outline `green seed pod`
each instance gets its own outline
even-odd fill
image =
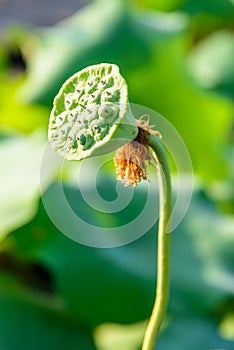
[[[54,100],[54,106],[50,116],[48,136],[52,146],[60,155],[69,160],[78,160],[95,155],[103,154],[111,151],[134,139],[137,135],[138,129],[128,103],[128,95],[126,82],[120,74],[118,66],[111,64],[100,64],[88,67],[70,77],[63,85]]]

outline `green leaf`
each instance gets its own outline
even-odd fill
[[[17,77],[12,76],[11,77],[9,73],[2,77],[0,84],[1,103],[0,106],[0,123],[2,128],[9,129],[14,129],[21,132],[25,133],[29,133],[34,131],[37,129],[46,129],[48,123],[49,109],[44,106],[36,105],[32,106],[26,105],[24,99],[20,101],[16,97],[16,92],[22,84],[23,78],[16,76]]]
[[[228,30],[221,30],[215,32],[201,41],[193,48],[188,57],[188,63],[191,74],[204,88],[213,89],[232,97],[234,89],[234,65],[233,61],[234,51],[234,36],[232,32]]]
[[[52,298],[49,303],[49,297],[46,304],[42,296],[36,301],[32,298],[28,292],[24,291],[20,285],[13,280],[1,273],[0,278],[0,307],[1,311],[0,328],[0,343],[1,349],[14,350],[42,350],[40,349],[49,350],[53,349],[62,350],[66,348],[72,350],[81,349],[92,350],[96,350],[92,338],[91,331],[83,326],[74,321],[70,315],[65,313],[58,307],[53,305]]]
[[[135,0],[137,4],[141,6],[151,8],[160,11],[173,11],[178,10],[185,11],[193,15],[204,13],[215,15],[218,17],[224,17],[229,18],[233,16],[234,8],[231,3],[233,3],[233,0],[186,0],[144,0],[146,1],[140,0]]]
[[[153,9],[159,11],[174,11],[179,9],[187,0],[155,0],[144,0],[146,1],[140,0],[136,0],[137,4],[138,4],[141,6]]]
[[[171,256],[172,262],[171,269],[172,283],[175,287],[174,292],[172,286],[172,295],[170,303],[172,310],[186,313],[191,312],[203,313],[204,310],[212,310],[216,304],[220,303],[228,297],[233,297],[234,285],[233,281],[234,261],[233,257],[234,235],[234,218],[230,215],[224,215],[218,212],[212,204],[201,192],[199,195],[195,196],[183,223],[177,231],[173,233],[172,240]]]
[[[187,11],[192,14],[206,13],[213,14],[217,16],[222,16],[228,18],[233,18],[234,12],[234,7],[232,3],[232,0],[205,0],[207,1],[199,0],[187,0],[182,9],[183,10]]]
[[[120,0],[115,0],[108,2],[104,0],[96,0],[71,17],[64,21],[60,22],[52,28],[48,28],[38,31],[38,35],[34,38],[35,44],[28,53],[28,78],[25,85],[21,91],[22,98],[29,101],[35,102],[51,103],[53,98],[57,93],[61,85],[69,76],[87,66],[96,63],[107,62],[116,63],[121,69],[122,73],[128,72],[127,78],[134,73],[135,68],[139,69],[150,63],[152,51],[152,44],[156,43],[160,43],[162,39],[166,41],[172,37],[172,40],[182,32],[187,24],[185,16],[176,14],[166,15],[158,15],[153,12],[148,14],[147,12],[140,16],[129,9],[127,2]]]
[[[156,265],[156,225],[141,238],[133,243],[119,248],[105,249],[92,248],[81,245],[67,238],[58,231],[49,220],[42,206],[37,217],[29,224],[11,235],[6,242],[7,249],[13,249],[14,253],[41,263],[50,270],[55,281],[57,291],[64,301],[67,307],[76,317],[94,325],[106,322],[131,323],[147,318],[150,314],[154,297]],[[221,215],[205,197],[199,192],[194,196],[188,213],[181,224],[172,235],[171,260],[171,293],[169,311],[174,314],[190,316],[210,313],[218,305],[227,299],[233,297],[233,277],[234,265],[233,256],[234,236],[233,232],[234,222],[232,217]],[[77,189],[64,186],[66,197],[71,204],[73,210],[79,214],[83,220],[99,227],[100,225],[114,227],[124,225],[137,215],[135,208],[144,207],[145,199],[144,190],[139,190],[135,199],[128,209],[117,214],[104,215],[91,208],[84,202],[80,201]],[[102,177],[101,193],[109,193],[113,190],[106,179]],[[61,203],[56,199],[56,208],[62,220],[66,221]],[[152,208],[156,209],[152,202]]]
[[[171,45],[163,44],[163,49],[157,51],[156,44],[154,48],[155,59],[137,71],[127,80],[130,90],[134,94],[132,102],[145,106],[157,111],[170,121],[179,133],[188,148],[193,165],[195,174],[199,174],[204,179],[208,181],[221,178],[228,175],[228,169],[222,147],[226,144],[227,132],[231,125],[232,119],[232,103],[226,99],[210,93],[199,90],[191,81],[187,74],[182,72],[183,68],[179,62],[183,62],[184,39],[183,38]],[[156,117],[151,117],[151,124],[158,126],[158,122]],[[150,109],[145,108],[145,113],[153,115]],[[168,138],[168,135],[161,130],[163,137]]]
[[[1,198],[0,207],[0,240],[4,238],[9,232],[23,225],[27,222],[36,214],[40,192],[40,164],[45,145],[45,135],[41,132],[37,132],[26,137],[18,136],[11,137],[1,140],[0,147],[1,180],[0,187]],[[56,165],[53,160],[48,166],[48,170],[44,175],[44,186],[48,185],[54,176]]]
[[[170,324],[162,334],[160,335],[159,340],[157,345],[157,349],[162,350],[185,350],[189,349],[193,350],[216,349],[225,349],[229,350],[233,349],[234,343],[230,341],[224,339],[218,334],[217,327],[214,322],[207,319],[197,318],[177,318],[172,318]]]
[[[44,209],[41,204],[37,217],[29,224],[13,233],[5,243],[5,249],[13,249],[14,254],[20,255],[24,259],[35,260],[47,267],[52,274],[57,291],[64,301],[66,306],[78,319],[94,325],[107,321],[124,322],[134,322],[145,318],[149,314],[153,297],[154,281],[149,278],[149,273],[144,277],[144,269],[132,266],[130,270],[128,266],[121,262],[124,257],[121,252],[117,262],[110,256],[105,254],[105,249],[92,248],[81,245],[67,238],[55,228],[48,218]],[[73,210],[78,211],[80,217],[85,221],[98,226],[118,226],[129,220],[129,216],[125,213],[119,218],[109,214],[103,215],[94,210],[90,210],[89,206],[80,201],[79,193],[73,188],[65,186],[64,190]],[[57,212],[65,222],[63,205],[55,199]],[[110,186],[106,178],[102,182],[101,191],[107,188],[106,192],[110,191]],[[144,260],[144,249],[141,245],[138,249]],[[144,205],[145,194],[136,196],[141,199],[143,207]],[[133,204],[130,211],[133,218],[136,211]],[[139,200],[137,205],[141,207]],[[155,248],[151,247],[152,253]],[[148,268],[145,262],[144,267]],[[110,248],[110,252],[115,250]],[[138,263],[134,260],[134,264]]]
[[[224,317],[219,327],[220,334],[224,337],[228,339],[233,341],[234,343],[234,313],[232,309],[231,311],[227,311],[227,313]]]
[[[146,322],[142,322],[129,325],[125,325],[110,323],[106,323],[99,326],[94,330],[94,337],[98,350],[138,350],[143,338],[146,325]]]
[[[216,349],[233,349],[234,343],[224,338],[218,333],[217,326],[215,323],[207,318],[180,318],[172,317],[166,323],[158,338],[155,349],[160,350],[185,350],[189,349],[193,350]],[[129,325],[109,324],[103,324],[96,328],[94,335],[98,350],[140,350],[146,326],[146,322]]]

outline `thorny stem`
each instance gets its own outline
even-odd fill
[[[153,350],[156,342],[157,335],[158,335],[167,306],[169,293],[169,270],[170,256],[169,258],[170,250],[170,235],[171,205],[171,185],[169,168],[165,151],[161,143],[158,138],[151,134],[148,134],[148,144],[154,152],[158,167],[159,192],[160,212],[158,231],[158,245],[157,268],[157,284],[155,301],[150,319],[146,329],[142,347],[142,350]]]

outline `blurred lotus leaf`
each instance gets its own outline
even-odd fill
[[[198,14],[202,13],[213,14],[219,17],[223,16],[227,18],[233,18],[234,14],[234,7],[231,0],[187,0],[181,8],[181,10],[190,12],[192,14]]]
[[[146,325],[146,322],[140,322],[129,325],[125,325],[110,323],[105,323],[97,327],[94,331],[94,336],[95,342],[100,350],[135,350],[139,349],[143,338]]]
[[[151,8],[160,11],[173,11],[177,10],[190,13],[192,15],[199,15],[203,14],[216,15],[216,17],[224,17],[228,18],[233,17],[234,13],[233,0],[175,0],[131,0],[136,2],[140,6]]]
[[[0,278],[0,302],[1,314],[5,316],[0,318],[0,346],[2,350],[29,350],[33,349],[38,350],[44,349],[49,350],[53,349],[64,350],[64,346],[70,349],[76,349],[95,350],[96,348],[93,341],[91,331],[83,325],[76,322],[68,313],[64,312],[60,305],[48,297],[40,295],[35,298],[30,291],[23,288],[17,281],[10,277],[1,273]]]
[[[198,43],[190,53],[188,57],[188,62],[191,75],[205,88],[215,90],[233,98],[234,86],[234,36],[232,32],[227,30],[221,30],[215,32]]]
[[[19,88],[22,84],[22,78],[15,76],[11,76],[8,72],[2,75],[2,79],[0,82],[0,95],[2,96],[1,100],[0,109],[0,123],[2,128],[9,129],[14,129],[26,133],[32,132],[36,129],[47,129],[49,110],[47,107],[40,105],[36,105],[32,106],[19,102],[16,97],[16,93]]]
[[[216,349],[225,349],[229,350],[233,349],[234,343],[231,341],[226,340],[221,337],[220,336],[217,330],[217,326],[214,321],[208,318],[180,318],[175,318],[171,319],[170,325],[164,331],[159,338],[158,345],[158,350],[185,350],[189,349],[193,350]],[[190,341],[193,339],[195,341]]]
[[[21,92],[22,99],[26,101],[50,103],[62,84],[69,76],[87,66],[95,63],[106,62],[115,63],[120,66],[122,72],[129,72],[126,77],[129,83],[128,75],[135,74],[135,70],[151,62],[152,51],[154,44],[162,45],[162,41],[166,43],[168,38],[175,39],[187,26],[186,16],[175,14],[165,15],[152,12],[141,13],[132,11],[127,1],[121,0],[106,1],[102,0],[95,0],[69,19],[60,22],[52,28],[46,28],[38,30],[36,37],[32,38],[32,46],[26,47],[26,58],[28,62],[28,78]]]
[[[161,334],[158,339],[157,346],[158,350],[186,350],[190,349],[193,350],[216,349],[226,349],[231,350],[234,344],[233,342],[223,339],[219,336],[215,323],[211,319],[197,318],[194,319],[190,318],[174,318],[167,319]],[[135,350],[139,349],[143,338],[143,334],[145,327],[145,323],[144,322],[131,325],[105,324],[98,327],[95,331],[95,340],[100,350]],[[197,340],[191,343],[191,339],[195,339]]]
[[[4,238],[7,233],[21,226],[30,220],[37,211],[39,196],[40,198],[40,163],[45,145],[45,135],[41,132],[37,132],[26,137],[15,134],[3,136],[0,145],[1,182],[0,187],[1,198],[0,205],[0,240]],[[46,187],[54,176],[56,167],[55,162],[51,162],[44,177],[44,186]]]
[[[50,222],[43,208],[40,206],[40,211],[32,222],[12,234],[6,241],[6,246],[19,256],[41,263],[51,271],[57,291],[64,301],[66,306],[77,318],[90,324],[95,325],[105,322],[128,323],[137,322],[149,316],[153,300],[155,281],[155,250],[156,240],[154,227],[142,238],[126,246],[109,249],[90,248],[76,243],[62,235]],[[218,305],[222,304],[226,298],[232,298],[234,289],[233,280],[234,263],[233,258],[234,234],[234,221],[232,217],[219,214],[212,204],[198,192],[194,197],[188,214],[182,223],[173,234],[172,240],[171,285],[171,299],[168,311],[174,314],[186,316],[197,314],[212,313]],[[94,210],[77,199],[77,190],[65,187],[67,197],[73,204],[73,209],[81,215],[84,220],[98,226],[107,221],[102,213],[93,214]],[[118,215],[109,215],[108,225],[115,226],[123,225],[129,222],[129,216],[122,212]],[[111,192],[106,180],[101,185],[103,193]],[[139,197],[144,204],[145,192],[139,189],[137,203],[140,204]],[[61,203],[57,203],[57,209],[63,218],[63,209]],[[136,211],[134,204],[131,208],[133,218]],[[199,217],[198,230],[193,224]]]

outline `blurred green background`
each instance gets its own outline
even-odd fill
[[[0,350],[74,349],[89,350],[139,350],[154,298],[156,265],[156,225],[140,239],[124,247],[105,249],[90,248],[69,240],[51,223],[40,199],[39,180],[42,154],[47,141],[47,126],[53,98],[66,78],[88,65],[103,62],[117,63],[128,84],[130,101],[156,110],[173,124],[186,143],[193,163],[195,184],[191,204],[183,221],[172,234],[171,263],[171,291],[168,311],[156,349],[161,350],[189,350],[234,349],[234,121],[233,117],[234,89],[234,0],[101,0],[77,2],[69,0],[62,2],[10,1],[0,3],[0,167],[0,242]],[[83,203],[77,189],[74,171],[68,165],[64,174],[64,190],[76,211],[86,220],[97,226],[120,226],[128,223],[138,207],[145,204],[146,186],[140,185],[135,191],[131,206],[117,215],[103,214]],[[114,165],[110,163],[98,177],[98,190],[106,201],[116,197]],[[58,187],[59,174],[55,164],[49,163],[43,187],[44,193]],[[62,212],[62,204],[56,201],[55,207]]]

